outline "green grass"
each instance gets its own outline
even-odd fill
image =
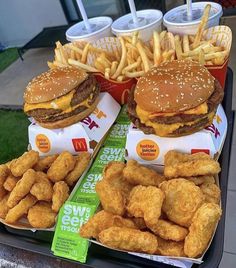
[[[23,111],[5,110],[0,109],[0,163],[4,163],[10,160],[19,156],[27,150],[28,142],[28,126],[30,123]]]
[[[2,52],[0,52],[0,73],[5,69],[12,63],[19,58],[19,57],[18,53],[17,48],[9,48]]]

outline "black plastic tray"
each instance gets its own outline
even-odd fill
[[[223,252],[224,240],[225,218],[227,194],[228,175],[230,160],[231,143],[233,130],[234,114],[232,111],[232,99],[233,77],[233,71],[228,67],[225,89],[225,96],[223,101],[223,105],[228,121],[228,130],[225,142],[220,159],[221,166],[222,170],[220,174],[220,183],[222,200],[222,207],[223,213],[213,240],[211,245],[204,257],[204,262],[199,267],[204,268],[208,267],[209,268],[218,267],[222,257]],[[91,243],[88,254],[87,264],[77,264],[82,267],[112,267],[110,268],[121,267],[169,267],[171,266],[138,257],[108,249]],[[49,256],[55,257],[50,250],[53,233],[51,232],[42,232],[21,231],[6,227],[2,224],[0,224],[0,243],[22,249]],[[70,263],[75,261],[66,260]],[[194,265],[196,268],[198,265]]]

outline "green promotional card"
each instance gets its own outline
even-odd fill
[[[117,123],[113,125],[105,141],[105,146],[111,147],[113,146],[121,148],[124,148],[126,143],[126,138],[130,124],[128,123]]]
[[[67,201],[60,210],[58,217],[57,224],[55,232],[51,249],[53,251],[54,255],[75,260],[83,263],[86,262],[86,258],[88,249],[88,240],[83,238],[79,236],[79,230],[82,225],[87,222],[90,217],[95,213],[96,206],[81,203],[69,202]]]
[[[102,177],[102,172],[103,168],[98,166],[93,165],[83,179],[75,193],[72,198],[72,201],[80,203],[83,202],[81,203],[93,204],[98,206],[99,202],[99,199],[97,194],[96,193],[95,188],[96,184]]]
[[[127,113],[127,105],[123,105],[119,114],[116,120],[117,123],[130,123],[130,120]]]
[[[103,169],[105,165],[112,161],[124,161],[125,157],[125,148],[109,147],[105,147],[101,148],[97,156],[93,165],[99,167]]]

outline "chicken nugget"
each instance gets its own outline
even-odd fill
[[[117,190],[114,186],[104,179],[103,179],[97,183],[95,187],[96,192],[98,195],[101,203],[104,210],[111,213],[122,216],[125,212],[125,202],[126,202],[125,198],[120,191]]]
[[[158,223],[158,220],[161,214],[161,209],[164,199],[164,193],[158,188],[154,186],[144,186],[138,185],[140,186],[135,186],[132,190],[130,194],[129,201],[127,208],[128,213],[133,216],[136,217],[143,217],[147,225],[154,225]]]
[[[118,215],[114,215],[113,217],[113,221],[112,226],[123,227],[125,227],[129,228],[138,229],[138,228],[134,221],[130,220],[132,219],[122,217]]]
[[[4,164],[8,167],[9,171],[10,171],[11,164],[17,160],[18,159],[13,159],[9,161]]]
[[[51,182],[44,175],[42,175],[42,172],[36,172],[38,179],[37,177],[36,182],[32,187],[30,191],[30,193],[34,196],[39,200],[46,201],[50,201],[52,200],[53,190]]]
[[[144,220],[144,219],[140,217],[141,218],[132,218],[132,220],[138,228],[140,230],[148,229],[147,228],[146,224]]]
[[[153,225],[148,225],[148,226],[152,232],[164,239],[168,240],[172,240],[177,242],[180,241],[184,240],[188,233],[188,230],[185,228],[181,226],[175,224],[169,221],[159,219],[157,224]]]
[[[10,171],[7,165],[5,164],[1,164],[0,167],[0,178],[6,179],[9,174]]]
[[[163,176],[159,174],[155,171],[154,170],[141,165],[136,161],[134,160],[129,160],[126,165],[126,166],[123,171],[124,178],[130,183],[134,185],[153,186],[159,186],[160,183],[165,180],[164,176]]]
[[[168,151],[165,156],[164,161],[164,175],[169,178],[182,177],[188,177],[204,175],[212,175],[217,174],[219,173],[221,169],[219,163],[211,158],[208,154],[201,152],[193,154],[186,154],[175,151]]]
[[[198,186],[204,183],[213,183],[214,185],[215,181],[215,178],[212,176],[199,176],[195,177],[188,177],[185,179],[189,179],[187,180],[194,182],[194,184]]]
[[[47,174],[41,171],[37,171],[36,174],[37,174],[36,181],[36,182],[40,182],[44,181],[48,182],[49,178],[48,178]]]
[[[111,161],[113,162],[109,162],[105,167],[103,171],[103,179],[104,179],[117,189],[117,191],[120,191],[123,196],[127,199],[133,187],[133,185],[128,182],[123,176],[123,171],[125,167],[125,165],[123,162],[115,161]]]
[[[30,192],[31,188],[35,182],[36,180],[37,175],[35,171],[33,169],[29,169],[24,173],[23,177],[19,180],[14,188],[10,194],[9,198],[7,203],[10,208],[12,208],[17,205],[18,202],[25,196]]]
[[[30,151],[25,153],[14,161],[12,162],[10,166],[11,172],[15,177],[19,177],[23,175],[28,169],[30,169],[38,162],[39,158],[39,153],[33,150]]]
[[[72,155],[72,154],[66,151],[63,151],[52,164],[48,170],[47,173],[47,175],[51,181],[55,182],[63,180],[72,169],[74,168],[76,160]]]
[[[68,198],[69,196],[69,188],[67,184],[63,181],[59,181],[61,182],[56,182],[53,187],[52,204],[52,209],[54,212],[58,212],[59,211],[61,207]]]
[[[104,210],[101,210],[88,220],[88,222],[82,225],[79,232],[81,237],[88,238],[98,238],[99,233],[104,230],[108,228],[113,226],[122,227],[135,228],[137,229],[136,225],[134,224],[132,220],[123,218],[121,216],[115,215]]]
[[[180,257],[184,257],[185,256],[184,249],[184,241],[178,242],[173,241],[169,240],[162,239],[162,238],[157,236],[158,246],[156,253],[156,254],[166,256]]]
[[[218,204],[210,203],[204,203],[197,211],[194,216],[191,224],[189,228],[189,233],[185,239],[184,247],[184,251],[187,256],[193,258],[200,256],[204,251],[207,247],[210,240],[214,232],[222,213],[222,211]]]
[[[55,155],[50,155],[42,158],[34,165],[33,169],[36,171],[45,171],[49,169],[51,165],[56,159],[58,156],[58,154],[53,154]]]
[[[25,214],[27,214],[28,210],[37,202],[37,199],[33,196],[30,194],[28,194],[25,198],[21,200],[18,204],[9,210],[6,216],[5,221],[8,223],[14,223],[19,219]]]
[[[66,183],[70,186],[72,186],[80,177],[88,166],[90,159],[90,154],[87,152],[82,152],[76,157],[76,161],[74,169],[69,173],[65,179]]]
[[[7,165],[3,164],[1,165],[0,166],[0,201],[7,193],[7,192],[4,187],[4,184],[7,177],[9,173],[9,169],[8,169]]]
[[[57,213],[52,211],[51,207],[51,203],[43,202],[45,201],[41,201],[39,202],[29,209],[27,218],[31,226],[35,228],[48,228],[52,227],[55,223],[55,219],[57,215]]]
[[[7,206],[7,201],[9,197],[9,194],[7,194],[7,196],[6,194],[0,202],[0,218],[5,219],[6,216],[10,208]]]
[[[99,233],[104,230],[112,226],[112,218],[114,214],[111,213],[104,210],[101,210],[92,217],[84,224],[81,227],[79,231],[81,237],[88,238],[98,238]]]
[[[10,192],[13,190],[17,183],[20,179],[20,177],[16,177],[11,174],[6,178],[6,179],[3,185],[3,186],[5,189],[6,190]]]
[[[212,203],[219,204],[220,201],[220,197],[221,193],[220,189],[216,184],[210,183],[203,183],[200,187],[205,197],[205,202],[208,203]]]
[[[99,235],[99,241],[103,244],[107,246],[112,248],[117,249],[132,251],[136,252],[153,254],[157,249],[158,244],[155,235],[152,234],[148,232],[145,232],[135,229],[123,227],[110,227],[110,228],[103,230]]]
[[[192,217],[196,211],[203,203],[205,198],[202,192],[199,187],[192,182],[185,179],[177,178],[179,179],[174,179],[166,181],[160,184],[160,188],[165,194],[165,199],[163,203],[162,209],[165,213],[167,215],[168,219],[182,226],[186,227],[190,226]]]

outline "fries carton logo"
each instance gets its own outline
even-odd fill
[[[154,160],[158,158],[160,152],[159,147],[155,142],[151,140],[145,139],[146,140],[142,140],[137,144],[136,149],[136,151],[139,157],[143,159],[143,160],[150,161]]]
[[[73,139],[72,140],[73,146],[75,151],[77,152],[81,152],[88,151],[88,150],[85,138],[75,138]]]
[[[42,134],[38,134],[35,139],[35,142],[36,146],[40,152],[45,153],[49,152],[51,148],[51,146],[50,141],[46,135]]]
[[[92,116],[87,116],[89,117],[84,118],[81,122],[86,125],[87,125],[90,130],[98,128],[100,128],[99,124],[94,120],[90,117]],[[97,118],[97,119],[101,120],[102,118],[106,118],[107,116],[103,111],[98,109],[99,108],[95,108],[95,111],[94,109],[93,114],[95,114]]]

